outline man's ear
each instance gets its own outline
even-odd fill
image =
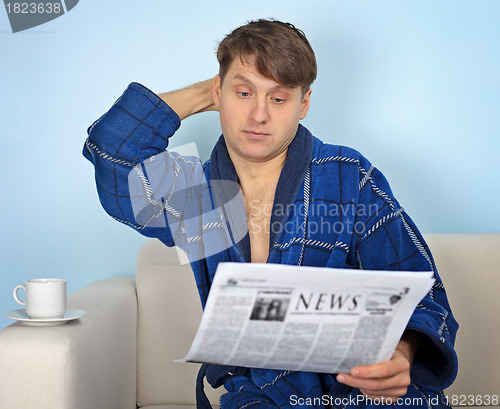
[[[220,96],[221,83],[221,79],[219,74],[217,74],[214,79],[214,85],[212,88],[212,97],[214,104],[217,108],[218,109],[219,108]]]
[[[310,89],[308,89],[305,93],[302,101],[301,106],[300,118],[301,120],[305,118],[308,112],[310,105],[310,98],[312,90]]]

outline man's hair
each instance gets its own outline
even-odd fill
[[[240,58],[241,62],[245,63],[245,57],[254,55],[256,59],[256,67],[259,73],[281,85],[293,87],[300,86],[304,94],[316,78],[317,66],[314,52],[304,33],[292,24],[274,20],[260,19],[256,21],[250,21],[245,25],[237,28],[224,38],[219,44],[217,56],[220,66],[219,72],[222,82],[234,58]]]

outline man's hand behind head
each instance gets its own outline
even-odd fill
[[[215,77],[195,83],[187,87],[181,89],[160,94],[159,95],[178,115],[182,120],[191,115],[207,111],[216,111],[218,110],[213,101],[212,92],[215,82]]]

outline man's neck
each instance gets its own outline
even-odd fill
[[[276,157],[268,161],[262,162],[251,162],[243,159],[229,152],[229,155],[233,163],[238,176],[240,185],[244,196],[253,195],[257,192],[265,191],[271,188],[273,195],[281,172],[287,157],[288,149]]]

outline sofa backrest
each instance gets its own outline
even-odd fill
[[[500,234],[437,234],[424,236],[434,257],[438,271],[444,283],[453,313],[460,326],[455,345],[459,361],[459,370],[457,378],[453,385],[445,391],[452,406],[483,406],[496,394],[497,400],[500,395]]]
[[[157,240],[150,240],[140,250],[137,263],[136,280],[138,303],[138,400],[139,406],[167,404],[195,404],[194,386],[199,365],[188,363],[176,363],[172,361],[185,356],[191,344],[201,319],[202,311],[190,265],[180,265],[176,249],[167,247]],[[456,381],[446,392],[452,405],[482,406],[491,395],[500,395],[500,326],[500,281],[497,276],[500,271],[500,234],[458,235],[425,235],[436,262],[438,270],[445,284],[453,312],[460,325],[456,343],[456,347],[459,357],[459,373]],[[214,405],[223,391],[214,391],[209,387],[205,388]]]

